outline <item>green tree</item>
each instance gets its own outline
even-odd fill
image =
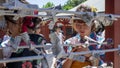
[[[43,8],[48,8],[56,6],[51,2],[47,2],[44,6],[43,4]]]
[[[72,9],[74,7],[88,0],[69,0],[66,2],[67,3],[63,5],[63,9],[66,10]]]

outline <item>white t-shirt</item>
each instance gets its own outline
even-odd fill
[[[60,44],[63,44],[63,34],[61,33],[55,33],[59,39],[60,40]]]

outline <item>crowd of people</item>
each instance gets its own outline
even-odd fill
[[[57,58],[57,60],[55,60],[54,67],[55,68],[61,63],[63,63],[58,67],[61,68],[80,68],[88,66],[97,66],[95,67],[102,66],[103,63],[104,65],[104,61],[105,60],[101,59],[101,55],[105,55],[104,54],[100,54],[100,56],[98,57],[93,56],[92,54],[76,55],[70,54],[71,52],[81,52],[85,51],[96,50],[101,49],[101,45],[91,45],[87,46],[83,44],[82,44],[75,46],[76,44],[90,42],[94,42],[85,38],[85,36],[89,37],[102,43],[105,39],[103,35],[102,34],[104,33],[104,29],[100,28],[96,31],[96,23],[92,23],[90,22],[92,18],[89,14],[81,16],[82,15],[74,15],[74,17],[70,20],[72,20],[70,24],[72,26],[76,33],[76,35],[70,38],[66,38],[62,31],[61,26],[54,26],[53,32],[49,34],[50,42],[52,45],[52,53],[54,57],[55,58]],[[37,17],[27,16],[29,17],[19,18],[17,21],[12,19],[14,17],[12,16],[5,16],[7,27],[5,28],[6,34],[5,34],[1,43],[1,47],[9,47],[9,49],[7,49],[3,50],[3,57],[6,58],[20,57],[27,56],[33,56],[33,55],[37,56],[38,54],[31,50],[28,50],[33,48],[29,45],[33,45],[45,45],[47,42],[44,35],[41,32],[41,28],[40,30],[41,24],[41,19]],[[25,61],[9,63],[4,64],[3,66],[9,68],[51,68],[48,66],[50,66],[48,61],[45,59],[49,59],[47,58],[45,58],[41,60]],[[89,8],[91,7],[81,6],[75,11],[80,12],[94,12],[96,11]],[[29,49],[21,49],[17,49],[17,46],[25,46],[23,45],[28,45],[31,47]],[[37,49],[43,52],[39,55],[43,55],[47,54],[44,48],[39,48]],[[71,45],[73,46],[68,46],[66,47],[68,48],[63,48],[67,46],[63,46],[66,45]],[[51,58],[50,61],[53,61]],[[97,31],[101,31],[100,33]],[[69,53],[69,55],[67,55],[68,53]],[[59,60],[60,62],[58,62]],[[65,56],[66,55],[68,56]]]

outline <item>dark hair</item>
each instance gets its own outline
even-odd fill
[[[6,18],[4,19],[14,24],[16,24],[16,20],[13,20],[14,16],[5,15],[4,17]]]
[[[75,19],[74,18],[73,23],[76,21],[80,22],[81,23],[87,23],[83,20],[79,19]]]
[[[59,27],[61,30],[61,26],[54,26],[53,31],[55,32]]]
[[[33,24],[34,25],[27,24],[26,26],[30,29],[34,30],[39,27],[40,23],[42,20],[41,18],[35,17],[24,17],[23,19],[23,23],[28,23],[28,22]]]

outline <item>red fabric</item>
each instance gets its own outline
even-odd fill
[[[38,10],[34,10],[34,14],[37,15],[38,15]]]
[[[20,46],[26,46],[27,44],[23,41],[21,41]],[[34,46],[35,43],[31,41],[31,45],[32,43]]]
[[[0,38],[4,38],[2,37],[6,34],[5,33],[4,31],[0,29]]]
[[[27,31],[27,26],[33,27],[34,25],[32,22],[32,18],[34,17],[29,16],[27,18],[26,16],[22,26],[22,32],[27,32],[28,30]]]
[[[22,64],[22,68],[32,68],[32,63],[27,61]]]
[[[30,16],[26,16],[28,17],[24,17],[26,18],[23,23],[22,28],[22,32],[27,32],[28,30],[27,31],[27,26],[32,27],[34,26],[34,22],[33,24],[32,19],[34,17]],[[34,10],[34,15],[38,15],[38,10]]]

